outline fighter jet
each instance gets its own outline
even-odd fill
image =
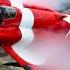
[[[37,6],[31,6],[18,2],[20,1],[10,0],[0,0],[0,44],[5,51],[10,55],[11,55],[13,59],[17,61],[19,65],[25,68],[27,70],[44,70],[44,69],[39,69],[39,64],[41,64],[45,61],[43,60],[42,62],[41,58],[37,57],[32,56],[33,55],[35,54],[33,54],[32,54],[32,50],[30,49],[31,50],[27,49],[29,50],[26,49],[28,48],[23,46],[29,46],[32,42],[34,39],[34,34],[32,30],[30,29],[44,29],[48,30],[49,29],[63,31],[61,30],[68,31],[69,31],[70,27],[70,15],[66,14],[63,14],[51,9]],[[29,53],[32,55],[30,56],[28,54]],[[27,52],[25,51],[29,51],[29,52]],[[35,53],[37,51],[33,52]],[[46,68],[45,70],[48,70]],[[32,58],[34,57],[34,59]],[[28,68],[26,68],[24,67],[26,67]],[[38,58],[40,59],[37,59]]]

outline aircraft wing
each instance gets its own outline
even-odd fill
[[[3,47],[2,47],[6,53],[7,53],[15,60],[22,66],[27,65],[28,63],[23,60],[25,59],[23,59],[13,50],[11,45],[3,45]],[[23,53],[22,52],[22,54],[23,54]],[[23,64],[24,65],[22,65],[22,64]]]
[[[12,58],[14,58],[21,66],[29,65],[29,62],[27,62],[29,60],[28,58],[25,58],[25,59],[23,57],[27,55],[24,55],[24,47],[25,47],[25,45],[29,45],[33,41],[34,35],[31,29],[25,29],[24,27],[23,30],[21,30],[22,31],[22,39],[15,44],[13,45],[10,45],[10,44],[4,44],[2,48],[10,55],[12,56]],[[20,51],[20,53],[15,51]],[[20,55],[22,55],[21,57]],[[19,48],[21,48],[19,49]],[[21,51],[21,50],[23,50]],[[21,47],[20,47],[21,46]],[[17,50],[16,49],[17,49]],[[27,61],[26,60],[27,60]]]

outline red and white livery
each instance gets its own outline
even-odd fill
[[[38,7],[25,5],[25,7],[23,7],[23,2],[21,5],[19,1],[16,2],[16,0],[9,0],[11,1],[5,0],[0,0],[0,6],[1,4],[0,8],[1,12],[0,13],[1,17],[0,18],[0,43],[1,41],[0,45],[2,45],[2,48],[16,60],[20,65],[24,67],[24,66],[29,65],[27,66],[32,66],[33,69],[31,70],[39,70],[38,68],[36,69],[37,65],[41,64],[42,61],[36,62],[37,58],[34,60],[33,59],[34,56],[30,56],[32,57],[32,59],[28,57],[30,57],[29,54],[27,58],[27,56],[28,53],[27,52],[25,53],[24,50],[23,51],[25,45],[29,45],[34,39],[34,35],[32,31],[31,30],[31,29],[36,28],[41,29],[39,28],[44,29],[49,29],[64,30],[69,30],[70,28],[70,15],[64,14],[62,14],[58,12],[45,8]],[[26,54],[26,55],[22,54],[24,53]],[[40,60],[39,58],[38,60]],[[26,51],[26,48],[25,49]]]

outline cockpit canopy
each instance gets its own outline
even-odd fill
[[[16,12],[13,8],[5,6],[0,6],[0,21],[2,19],[6,19],[15,18],[16,14]]]

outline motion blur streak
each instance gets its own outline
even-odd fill
[[[46,7],[47,7],[54,10],[58,11],[62,11],[70,7],[70,1],[68,0],[43,0],[45,1],[41,0],[23,0],[23,3],[29,5],[37,6],[37,5],[45,8]]]
[[[25,4],[32,6],[38,6],[42,7],[47,8],[58,11],[63,11],[69,8],[70,6],[70,1],[68,0],[43,0],[45,1],[41,0],[9,0],[15,3],[15,1],[17,5],[18,4],[19,5],[20,3],[20,5]]]

